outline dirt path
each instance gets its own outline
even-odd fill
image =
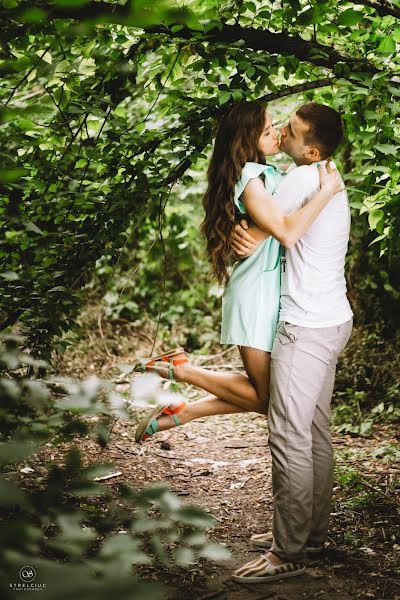
[[[354,551],[341,547],[342,529],[340,522],[333,520],[333,535],[330,539],[326,555],[319,561],[309,561],[306,574],[292,580],[270,584],[240,585],[230,580],[230,572],[241,564],[256,557],[259,551],[248,543],[251,534],[268,530],[271,522],[271,461],[268,447],[266,422],[262,417],[253,415],[208,417],[159,435],[139,446],[133,442],[134,424],[120,420],[115,429],[111,443],[102,460],[112,460],[122,472],[126,482],[139,487],[158,482],[166,482],[184,503],[199,505],[211,511],[220,523],[211,532],[211,539],[226,544],[232,551],[232,559],[219,564],[203,561],[188,568],[175,568],[169,571],[162,567],[155,571],[154,567],[145,567],[141,573],[145,579],[156,579],[167,583],[170,590],[169,600],[210,599],[215,597],[228,600],[297,600],[301,598],[323,598],[327,600],[347,600],[353,598],[396,598],[396,584],[383,576],[380,562],[383,557],[367,555],[370,549]],[[387,440],[388,433],[383,433],[368,441],[370,449]],[[334,445],[339,448],[348,446],[354,449],[354,440],[337,437]],[[356,445],[366,444],[364,440],[355,441]]]
[[[378,600],[400,600],[400,569],[395,550],[400,548],[398,537],[399,509],[383,494],[393,492],[399,472],[393,460],[386,460],[386,451],[398,443],[395,425],[376,428],[373,436],[367,439],[335,435],[334,442],[338,466],[344,468],[344,475],[335,490],[330,536],[324,557],[317,561],[309,561],[306,574],[283,582],[247,586],[236,584],[230,577],[233,569],[256,557],[260,551],[249,544],[251,534],[269,530],[271,522],[272,496],[270,452],[267,445],[268,433],[265,418],[252,414],[209,417],[158,435],[139,446],[134,441],[135,422],[118,420],[109,444],[100,457],[101,462],[112,461],[123,475],[106,483],[111,489],[123,481],[138,488],[161,482],[167,483],[185,504],[195,504],[211,511],[220,524],[209,532],[212,539],[230,548],[233,556],[228,562],[216,563],[202,560],[189,567],[168,569],[160,565],[142,567],[141,574],[145,580],[158,580],[167,584],[169,591],[168,600],[294,600],[320,598],[327,600],[371,599]],[[117,362],[131,362],[135,351],[142,356],[140,336],[146,333],[139,328],[116,329],[105,323],[106,336],[94,337],[89,326],[87,338],[76,344],[59,361],[57,372],[81,379],[94,372],[108,379],[117,376]],[[88,437],[83,443],[87,461],[98,457],[98,446]],[[352,482],[352,469],[373,481],[373,489]],[[226,363],[239,364],[239,358],[234,352],[213,363],[224,369]],[[195,398],[196,391],[184,387],[184,396]],[[102,343],[106,347],[107,355],[103,352]]]

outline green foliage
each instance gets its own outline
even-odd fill
[[[51,341],[75,326],[75,316],[85,296],[83,290],[98,263],[115,265],[130,235],[138,236],[144,245],[150,222],[154,229],[174,183],[179,180],[185,187],[191,179],[185,174],[190,167],[204,171],[203,151],[211,142],[214,117],[239,99],[286,96],[294,84],[321,85],[330,73],[333,86],[303,95],[330,103],[343,112],[352,148],[343,159],[354,207],[364,204],[381,253],[398,253],[399,170],[397,163],[399,93],[398,78],[398,17],[363,5],[295,1],[268,9],[259,2],[229,3],[193,1],[183,3],[178,11],[162,3],[155,7],[144,2],[108,7],[107,2],[89,10],[86,3],[37,2],[33,8],[18,2],[3,2],[1,11],[5,44],[1,60],[2,77],[1,145],[8,150],[3,154],[0,214],[2,299],[0,310],[4,328],[20,323],[28,344],[36,353],[48,357]],[[141,303],[136,294],[122,302],[129,314],[137,314]],[[111,297],[110,306],[117,313],[124,309]],[[163,279],[163,261],[159,259],[157,280]],[[260,42],[256,42],[251,27],[261,32]],[[150,284],[150,302],[157,304]],[[136,246],[140,256],[145,247]]]
[[[364,417],[361,408],[361,403],[366,393],[354,391],[351,389],[346,389],[345,391],[336,393],[339,398],[339,405],[335,407],[333,418],[334,428],[340,433],[347,433],[356,434],[362,436],[371,436],[373,420]]]
[[[183,506],[164,486],[141,491],[122,485],[116,498],[94,478],[110,466],[85,465],[75,443],[79,436],[92,435],[102,448],[108,444],[110,419],[127,416],[125,399],[96,378],[67,389],[62,397],[53,398],[51,383],[29,378],[35,372],[42,376],[47,365],[31,357],[49,358],[55,339],[60,350],[68,343],[63,334],[76,328],[76,317],[89,292],[103,298],[109,316],[133,319],[161,316],[162,328],[173,328],[189,349],[208,348],[216,338],[211,324],[219,322],[216,306],[217,290],[210,289],[199,233],[201,188],[191,189],[197,172],[205,180],[205,160],[217,116],[242,98],[271,100],[289,96],[288,111],[304,100],[315,99],[339,108],[346,123],[347,140],[338,159],[347,180],[352,208],[368,214],[357,219],[349,265],[357,289],[380,305],[388,323],[398,313],[399,199],[399,3],[383,4],[378,12],[371,6],[349,2],[292,0],[285,3],[186,1],[176,8],[165,2],[91,3],[73,0],[36,1],[34,5],[18,0],[0,1],[2,23],[0,141],[3,150],[0,177],[0,308],[1,330],[20,329],[31,354],[21,354],[17,340],[9,338],[0,358],[4,375],[0,380],[0,459],[4,473],[0,491],[2,517],[0,555],[5,577],[32,561],[48,585],[48,598],[64,597],[101,598],[157,598],[162,593],[154,587],[144,587],[132,573],[132,567],[155,559],[185,566],[200,557],[222,558],[225,550],[208,543],[203,531],[213,523],[208,514]],[[382,376],[384,398],[366,418],[370,406],[365,390],[375,369],[367,364],[363,384],[358,381],[343,386],[347,407],[339,406],[336,419],[343,432],[369,434],[371,421],[396,416],[397,383]],[[21,461],[33,460],[48,444],[67,448],[61,462],[50,462],[29,493],[19,481]],[[371,310],[364,301],[363,316]],[[204,328],[204,314],[211,325]]]
[[[99,397],[99,380],[87,380],[59,398],[65,382],[58,384],[57,400],[48,391],[58,383],[53,381],[26,379],[24,372],[26,365],[38,367],[42,366],[20,351],[18,338],[5,338],[0,349],[1,430],[0,435],[0,461],[2,468],[0,483],[0,512],[2,519],[0,530],[0,579],[6,590],[23,565],[34,565],[42,582],[46,584],[46,597],[55,598],[83,597],[89,599],[106,598],[115,593],[121,598],[151,599],[165,597],[161,587],[155,584],[143,585],[135,574],[136,567],[157,560],[169,565],[178,564],[184,566],[201,558],[220,560],[230,555],[226,548],[209,542],[204,531],[215,524],[215,519],[200,508],[181,505],[180,500],[164,484],[138,490],[123,483],[114,491],[95,480],[113,469],[113,464],[86,464],[75,442],[83,434],[97,438],[96,423],[86,417],[92,415],[121,416],[121,405],[115,413],[115,400]],[[28,491],[21,474],[36,472],[30,467],[21,467],[21,463],[29,460],[32,464],[44,449],[61,443],[67,448],[58,460],[43,460],[40,476],[31,477]]]
[[[399,451],[399,444],[384,444],[377,445],[375,440],[372,444],[349,446],[344,450],[337,449],[336,454],[334,507],[334,520],[341,526],[333,528],[341,533],[342,539],[340,543],[341,547],[350,546],[351,550],[360,549],[364,552],[372,548],[375,553],[380,548],[384,550],[385,556],[389,556],[391,551],[398,551],[397,538],[399,507],[398,498],[399,487],[397,479],[388,473],[394,472],[398,461]],[[390,567],[396,569],[396,557],[394,557],[394,564]]]
[[[340,464],[336,467],[335,478],[338,485],[342,487],[344,493],[341,499],[341,507],[352,509],[359,508],[367,508],[376,506],[377,501],[384,503],[388,506],[397,504],[396,499],[396,482],[393,486],[393,496],[382,490],[379,486],[375,484],[372,478],[366,477],[363,474],[357,467],[350,466],[352,460],[359,458],[357,452],[341,453]],[[386,445],[379,448],[378,457],[385,456],[387,464],[392,464],[398,455],[399,447],[392,448],[388,453]]]
[[[175,344],[183,344],[189,352],[198,349],[208,350],[211,344],[218,342],[218,325],[220,321],[220,297],[222,290],[210,282],[209,269],[199,228],[202,217],[201,198],[198,191],[199,184],[204,188],[204,182],[195,181],[184,189],[170,195],[168,206],[165,210],[161,229],[163,238],[159,239],[160,223],[149,220],[142,224],[139,237],[129,228],[127,232],[127,243],[115,261],[109,254],[98,261],[94,277],[90,286],[96,296],[100,296],[107,318],[112,319],[120,317],[134,321],[154,321],[160,318],[162,336],[173,338]]]
[[[395,314],[391,315],[387,309],[387,320],[380,320],[383,306],[363,289],[354,302],[354,307],[357,318],[350,341],[339,360],[336,379],[336,390],[333,403],[335,424],[341,431],[356,434],[360,432],[368,434],[372,432],[374,423],[397,422],[400,416],[400,383],[400,339],[395,324]],[[365,309],[359,300],[364,297]],[[370,322],[364,322],[369,318]],[[368,313],[363,315],[364,310]]]
[[[355,391],[350,388],[335,393],[335,397],[333,415],[333,427],[339,433],[343,433],[365,437],[370,437],[373,433],[373,427],[375,423],[394,423],[400,421],[399,385],[394,385],[387,391],[383,401],[378,402],[373,408],[368,407],[366,401],[366,393],[363,391]]]

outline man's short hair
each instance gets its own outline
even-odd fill
[[[304,134],[304,144],[312,146],[316,146],[319,150],[321,154],[321,159],[327,158],[333,154],[341,142],[343,137],[343,125],[340,114],[335,110],[328,106],[314,102],[308,102],[300,107],[296,112],[297,116],[308,126],[308,130]]]

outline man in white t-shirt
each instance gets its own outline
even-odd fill
[[[269,442],[272,458],[273,492],[273,513],[272,532],[252,536],[252,543],[271,550],[236,570],[233,576],[235,580],[249,583],[271,581],[303,573],[305,569],[301,561],[306,556],[319,554],[327,536],[333,485],[333,455],[330,431],[330,408],[338,356],[347,344],[352,328],[352,313],[346,294],[344,267],[350,229],[350,212],[345,189],[334,196],[308,230],[293,247],[287,248],[282,260],[282,282],[280,314],[277,334],[272,352],[269,415]],[[293,212],[308,202],[320,185],[316,164],[331,156],[342,139],[342,126],[340,115],[328,106],[308,102],[296,111],[281,132],[281,149],[293,158],[297,166],[288,171],[277,191],[278,200],[286,213]],[[254,250],[256,241],[238,225],[232,247],[238,255]]]

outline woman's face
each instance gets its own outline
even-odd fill
[[[279,135],[277,130],[273,127],[271,117],[266,110],[265,117],[265,122],[264,129],[259,139],[259,148],[265,156],[269,155],[273,155],[279,153],[280,149],[279,144]]]

